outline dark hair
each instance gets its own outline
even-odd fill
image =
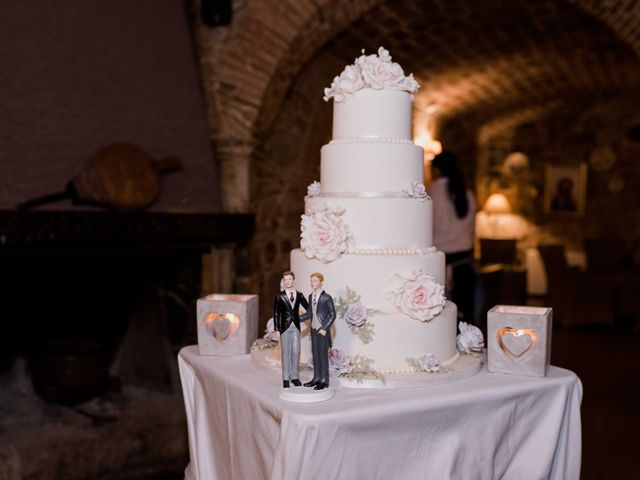
[[[288,270],[283,273],[283,279],[286,276],[292,276],[295,281],[295,275],[293,271]]]
[[[432,166],[438,169],[443,177],[448,178],[448,190],[449,196],[455,208],[458,218],[463,218],[468,214],[469,207],[466,190],[466,186],[464,178],[457,164],[457,157],[452,152],[444,151],[434,157],[432,161]]]

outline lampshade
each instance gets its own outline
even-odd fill
[[[505,214],[512,213],[512,209],[510,204],[508,200],[504,194],[500,193],[492,193],[486,201],[484,205],[483,210],[488,214]]]

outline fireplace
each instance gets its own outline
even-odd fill
[[[43,472],[58,472],[52,478],[79,478],[152,468],[184,467],[186,444],[181,393],[177,377],[176,354],[182,346],[196,342],[195,303],[198,297],[213,290],[224,292],[233,288],[233,249],[249,239],[254,228],[252,215],[84,212],[0,212],[0,261],[3,273],[1,283],[3,295],[2,321],[4,333],[0,337],[0,378],[3,393],[0,397],[2,443],[0,458],[13,475],[38,477]],[[88,437],[94,442],[78,441]]]

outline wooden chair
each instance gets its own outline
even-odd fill
[[[480,249],[481,257],[480,259],[482,264],[494,264],[496,263],[508,265],[513,265],[516,260],[516,239],[494,239],[480,238]]]

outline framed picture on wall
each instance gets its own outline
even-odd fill
[[[552,216],[571,217],[583,217],[585,210],[587,182],[587,167],[586,163],[574,164],[558,164],[546,163],[545,169],[544,208],[545,214]]]

